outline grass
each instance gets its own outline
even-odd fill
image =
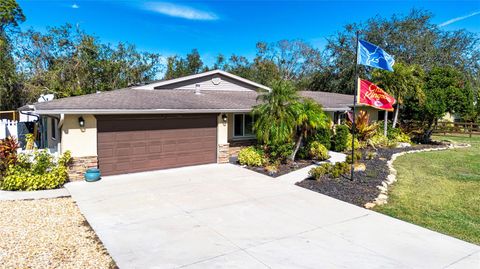
[[[388,204],[374,208],[379,212],[467,241],[480,245],[480,135],[470,138],[462,136],[435,136],[436,140],[448,140],[472,144],[471,148],[409,154],[400,157],[393,163],[398,172],[397,176],[398,180],[389,190],[389,200]]]

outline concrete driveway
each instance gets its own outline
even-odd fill
[[[480,247],[313,192],[230,164],[220,165],[209,165],[108,177],[96,183],[77,182],[67,184],[67,188],[85,216],[120,268],[352,268],[480,268]]]

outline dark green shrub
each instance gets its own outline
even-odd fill
[[[354,158],[355,162],[359,161],[362,157],[362,153],[359,151],[355,151],[354,154]],[[350,154],[346,156],[346,160],[345,162],[349,164],[352,164],[352,155]]]
[[[336,128],[336,132],[333,140],[334,144],[334,147],[335,151],[340,152],[345,151],[343,150],[347,149],[348,137],[350,133],[349,128],[345,125],[337,125]]]
[[[58,188],[64,184],[68,179],[68,164],[71,158],[70,152],[66,152],[55,162],[52,157],[45,151],[35,151],[32,156],[25,154],[19,154],[16,165],[10,165],[8,168],[1,184],[1,188],[5,190],[21,190],[28,191],[50,189]]]
[[[320,161],[321,161],[325,160],[329,158],[328,152],[327,148],[324,145],[317,141],[313,141],[315,142],[310,143],[308,147],[309,147],[309,156],[313,159]]]
[[[240,150],[238,154],[238,160],[241,165],[254,166],[262,166],[266,163],[263,150],[257,148],[253,146],[249,146]]]
[[[321,129],[317,129],[315,135],[313,136],[309,140],[310,143],[314,141],[318,141],[319,142],[323,145],[329,150],[331,149],[332,131],[331,129],[327,128],[319,128]]]
[[[282,144],[276,145],[272,144],[268,146],[267,154],[271,162],[276,162],[285,163],[286,161],[290,156],[293,152],[294,145],[291,143],[284,143]]]
[[[317,180],[321,180],[322,178],[330,173],[332,169],[332,165],[329,163],[324,163],[320,165],[311,169],[309,172],[309,176],[314,179]]]
[[[332,168],[331,172],[331,176],[334,178],[338,178],[342,175],[348,174],[350,171],[350,165],[346,162],[337,162]]]

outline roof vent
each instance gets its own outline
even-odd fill
[[[198,84],[195,84],[195,94],[198,94],[196,95],[201,94],[200,87],[202,85]]]

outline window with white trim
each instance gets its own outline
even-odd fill
[[[253,117],[249,114],[234,114],[234,129],[233,127],[234,133],[234,137],[252,137],[254,136],[253,129],[253,121],[254,123]]]

